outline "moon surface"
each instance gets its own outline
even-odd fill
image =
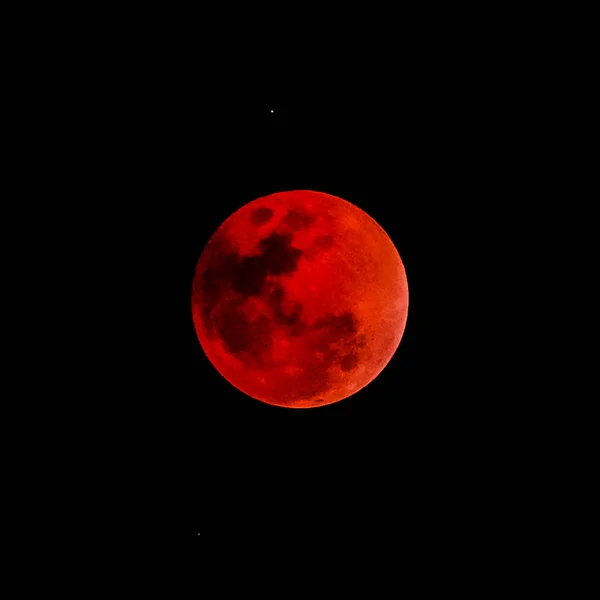
[[[272,194],[250,202],[228,217],[208,242],[197,263],[192,286],[192,316],[198,339],[209,360],[224,378],[242,392],[265,403],[289,408],[309,408],[327,405],[351,396],[375,379],[394,355],[404,333],[408,308],[408,286],[404,267],[398,251],[382,227],[358,207],[338,197],[316,191],[291,191]]]

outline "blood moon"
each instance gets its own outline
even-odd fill
[[[209,241],[197,264],[192,287],[192,312],[194,325],[202,348],[213,365],[232,385],[253,398],[269,404],[295,408],[307,408],[331,404],[354,394],[377,377],[397,349],[405,328],[408,306],[408,286],[403,264],[396,248],[384,230],[368,215],[356,206],[338,197],[314,191],[291,191],[272,194],[250,202],[226,219]]]

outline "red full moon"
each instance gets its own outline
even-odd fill
[[[408,287],[403,263],[392,241],[378,223],[358,207],[338,197],[314,191],[291,191],[272,194],[250,202],[226,219],[208,242],[196,266],[192,289],[192,316],[198,339],[209,360],[226,380],[245,394],[265,403],[289,408],[310,408],[330,404],[351,396],[376,378],[393,356],[404,333],[408,308]]]

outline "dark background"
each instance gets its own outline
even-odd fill
[[[532,381],[522,385],[515,376],[536,360],[527,338],[529,317],[538,307],[526,305],[516,266],[526,278],[535,273],[545,248],[527,259],[512,247],[520,229],[526,233],[539,226],[533,219],[523,227],[523,214],[542,215],[550,195],[539,197],[539,180],[555,181],[538,147],[552,148],[554,117],[546,99],[556,92],[552,78],[557,62],[523,28],[528,54],[501,27],[495,40],[487,25],[475,25],[469,37],[447,25],[442,16],[438,34],[426,19],[423,31],[407,37],[411,22],[385,39],[390,44],[373,59],[350,58],[345,82],[332,81],[341,60],[329,62],[325,79],[319,83],[285,65],[254,93],[254,69],[242,67],[240,78],[223,64],[210,36],[181,36],[177,25],[170,40],[148,28],[148,44],[126,31],[123,44],[102,32],[88,52],[65,36],[62,52],[34,51],[32,70],[23,69],[23,78],[36,82],[34,92],[23,92],[26,113],[21,141],[46,167],[23,178],[43,184],[40,207],[63,221],[75,239],[62,241],[70,280],[78,282],[73,296],[53,282],[46,289],[69,311],[82,304],[81,337],[93,340],[94,352],[73,344],[84,369],[65,363],[61,371],[78,386],[75,406],[62,398],[45,404],[82,438],[82,444],[65,444],[67,454],[87,461],[71,475],[77,486],[82,472],[94,481],[90,496],[102,499],[102,514],[117,513],[124,524],[143,517],[152,536],[157,523],[195,539],[240,539],[243,529],[285,535],[306,531],[330,532],[389,534],[414,556],[430,549],[429,539],[453,556],[455,539],[463,539],[467,520],[475,549],[494,530],[510,529],[511,513],[538,514],[538,507],[523,495],[539,474],[548,446],[538,442],[547,401]],[[389,233],[405,263],[409,287],[409,312],[405,334],[392,361],[367,388],[334,405],[307,411],[267,406],[236,391],[207,361],[194,334],[189,297],[195,265],[209,237],[234,210],[262,195],[292,189],[312,189],[338,195],[365,210]],[[83,449],[91,437],[97,462],[92,465]],[[534,93],[545,68],[551,86]],[[294,85],[284,88],[281,75],[290,72]],[[51,354],[63,336],[49,336]],[[508,325],[515,312],[523,320],[519,327]],[[85,40],[89,29],[80,26],[77,34]],[[369,72],[365,77],[356,74],[354,64]],[[278,54],[269,37],[270,59]]]
[[[383,509],[403,487],[402,479],[425,485],[433,464],[491,434],[490,408],[472,397],[472,386],[483,374],[472,370],[477,349],[462,315],[475,300],[461,283],[466,277],[473,288],[473,273],[460,262],[473,248],[465,242],[463,213],[471,212],[473,190],[481,179],[474,177],[474,167],[486,168],[478,154],[477,131],[467,131],[458,106],[439,101],[431,90],[401,97],[389,104],[267,103],[250,107],[213,106],[197,111],[192,130],[187,122],[176,121],[184,144],[167,152],[167,183],[163,202],[157,206],[161,271],[166,279],[158,293],[166,300],[161,317],[168,343],[158,352],[166,361],[155,368],[169,375],[166,386],[154,390],[164,401],[166,437],[179,459],[178,468],[191,475],[191,498],[197,498],[199,530],[220,526],[210,516],[231,505],[236,516],[226,513],[241,527],[255,526],[260,514],[261,527],[279,524],[279,514],[311,513],[372,491]],[[194,332],[190,311],[190,288],[196,262],[211,235],[228,216],[245,203],[276,191],[298,189],[318,190],[339,196],[361,207],[387,231],[403,259],[409,284],[409,310],[406,329],[398,350],[383,372],[359,393],[336,404],[317,409],[293,410],[264,404],[238,391],[216,371],[204,354]],[[426,501],[418,494],[410,501],[416,504]],[[296,526],[299,516],[283,520]]]
[[[513,248],[520,229],[530,241],[550,197],[539,194],[539,181],[555,182],[538,147],[552,148],[554,118],[546,99],[556,92],[552,79],[557,60],[546,58],[546,48],[533,41],[528,55],[502,27],[495,40],[487,27],[477,23],[469,37],[448,26],[442,16],[438,35],[427,18],[412,38],[410,21],[385,38],[389,45],[372,58],[350,57],[344,82],[332,81],[347,50],[342,45],[321,83],[283,63],[267,83],[254,82],[253,67],[229,71],[210,35],[183,36],[178,23],[171,41],[152,28],[143,44],[126,28],[123,45],[103,32],[87,53],[65,37],[63,55],[40,51],[23,75],[39,88],[23,98],[36,137],[20,136],[46,167],[23,178],[42,183],[43,196],[28,195],[76,235],[63,243],[69,279],[78,283],[72,297],[53,281],[38,294],[40,305],[49,291],[69,311],[82,304],[85,313],[76,325],[95,351],[73,344],[84,369],[65,363],[60,371],[77,385],[76,403],[42,398],[53,418],[59,416],[82,442],[64,436],[65,456],[83,461],[69,476],[78,488],[83,474],[93,482],[89,494],[100,506],[89,521],[115,514],[123,531],[140,519],[149,538],[161,527],[196,541],[246,539],[262,544],[261,535],[271,531],[294,540],[302,532],[318,543],[332,531],[352,536],[367,533],[400,545],[417,562],[433,550],[452,557],[465,534],[473,548],[521,527],[515,515],[530,523],[541,511],[531,490],[543,470],[554,471],[539,431],[557,440],[562,432],[543,426],[548,403],[533,380],[522,384],[519,377],[537,358],[530,345],[529,317],[539,308],[523,302],[523,280],[536,273],[546,248],[537,246],[532,258]],[[405,264],[409,288],[409,312],[404,336],[394,358],[369,386],[335,405],[309,410],[291,410],[265,405],[235,390],[208,362],[196,338],[189,306],[195,264],[215,229],[238,207],[268,193],[296,189],[318,190],[345,198],[370,214],[389,233]],[[533,94],[545,66],[551,86]],[[269,64],[275,63],[278,47],[269,37]],[[53,355],[61,334],[45,337]],[[549,287],[560,296],[560,281],[551,278]],[[286,73],[295,85],[280,85]],[[280,546],[266,546],[268,556]],[[515,313],[522,321],[510,327]],[[231,55],[244,55],[243,45]]]
[[[126,335],[117,332],[127,382],[118,389],[129,401],[114,400],[127,428],[133,427],[145,444],[139,448],[145,467],[155,469],[160,494],[173,487],[182,504],[172,517],[193,530],[279,527],[282,522],[298,528],[308,514],[320,522],[328,508],[351,501],[356,517],[367,518],[357,503],[366,494],[380,508],[368,517],[402,518],[393,505],[407,503],[411,510],[423,511],[448,487],[486,471],[506,453],[506,443],[494,444],[511,422],[509,437],[519,436],[519,407],[513,396],[503,395],[504,375],[514,368],[502,313],[508,267],[493,260],[489,240],[507,210],[505,172],[514,157],[508,114],[491,83],[438,66],[438,75],[412,73],[397,93],[367,100],[314,97],[281,101],[280,93],[268,102],[209,101],[168,74],[131,84],[136,93],[108,97],[97,117],[98,135],[108,149],[93,169],[110,175],[98,178],[98,209],[113,220],[105,242],[114,254],[117,241],[127,247],[118,275],[123,286],[111,300],[127,315]],[[215,370],[204,354],[195,334],[190,309],[191,284],[197,260],[211,235],[232,212],[256,198],[281,190],[315,190],[337,195],[365,210],[387,231],[404,261],[409,287],[409,311],[405,333],[397,351],[382,373],[360,392],[331,406],[296,411],[267,405],[240,393]],[[327,513],[326,521],[344,526],[344,515]]]
[[[250,88],[224,91],[191,63],[126,60],[120,53],[103,72],[86,57],[69,95],[55,97],[73,125],[67,137],[56,112],[41,116],[53,128],[39,154],[57,155],[61,170],[50,168],[46,185],[57,194],[63,189],[51,183],[54,172],[63,172],[77,202],[66,207],[65,217],[84,243],[65,248],[81,262],[72,278],[84,282],[78,297],[86,299],[82,334],[94,337],[98,358],[80,352],[99,372],[84,379],[83,397],[93,398],[90,416],[81,430],[82,438],[102,427],[101,465],[109,453],[118,466],[109,472],[127,485],[139,485],[167,528],[217,538],[253,529],[253,533],[324,530],[409,533],[426,545],[428,532],[461,525],[455,513],[477,515],[506,492],[496,483],[506,476],[531,481],[536,453],[526,466],[518,449],[534,443],[539,413],[534,390],[516,383],[514,373],[527,368],[527,342],[509,320],[520,308],[521,290],[514,267],[524,260],[512,249],[523,211],[535,190],[521,175],[534,168],[532,142],[543,129],[537,97],[526,92],[530,74],[514,72],[492,53],[418,48],[397,69],[389,68],[377,89],[357,80],[341,87],[332,83],[281,89],[273,82],[255,96]],[[195,266],[208,240],[223,221],[242,205],[267,194],[296,188],[335,194],[365,210],[387,231],[402,257],[409,285],[409,310],[405,332],[397,352],[381,374],[360,392],[333,405],[304,411],[268,406],[237,391],[210,364],[198,342],[191,317],[190,295]],[[501,528],[511,517],[494,517]],[[68,148],[63,158],[56,140]],[[521,270],[535,272],[533,261]],[[51,85],[39,91],[52,96]]]

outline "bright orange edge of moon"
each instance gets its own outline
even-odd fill
[[[271,194],[248,203],[227,218],[211,238],[197,263],[192,288],[192,317],[199,341],[208,359],[227,381],[249,396],[268,404],[292,408],[312,408],[331,404],[353,395],[374,380],[389,362],[399,345],[405,329],[408,307],[408,284],[402,260],[392,241],[379,224],[360,208],[338,197],[316,191],[291,191]]]

